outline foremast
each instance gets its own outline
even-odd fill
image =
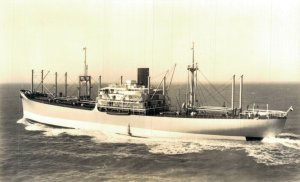
[[[92,89],[91,82],[91,77],[92,76],[88,75],[88,67],[86,59],[86,47],[83,48],[84,54],[84,74],[80,76],[79,75],[78,92],[78,99],[89,100],[91,99],[91,87]],[[84,85],[85,89],[85,93],[83,94],[81,90],[82,85]]]

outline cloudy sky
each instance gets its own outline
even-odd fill
[[[68,72],[75,82],[79,73],[83,73],[83,62],[84,56],[83,47],[87,47],[87,57],[89,68],[89,73],[93,76],[102,75],[104,82],[116,82],[121,74],[126,79],[136,79],[136,67],[149,67],[152,78],[159,81],[161,74],[172,67],[176,62],[177,66],[174,81],[183,82],[187,80],[186,66],[191,63],[191,44],[195,41],[195,58],[201,71],[213,82],[227,81],[234,74],[238,75],[245,74],[245,82],[300,82],[300,1],[290,0],[149,0],[16,0],[1,0],[0,5],[0,46],[1,74],[0,83],[11,82],[30,82],[31,69],[35,69],[37,80],[41,69],[50,70],[49,80],[56,70],[61,81],[64,72]]]

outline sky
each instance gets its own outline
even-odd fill
[[[195,59],[201,72],[212,82],[226,82],[234,73],[238,76],[243,74],[245,82],[300,82],[300,1],[288,0],[126,0],[0,0],[0,59],[1,63],[0,72],[0,83],[31,82],[31,70],[35,69],[35,82],[40,82],[40,70],[50,71],[47,77],[48,82],[54,82],[54,73],[58,72],[59,81],[63,82],[63,75],[66,71],[75,83],[78,75],[84,72],[84,56],[83,47],[87,47],[87,61],[90,74],[95,77],[101,75],[103,82],[117,82],[122,74],[125,79],[136,79],[136,68],[141,67],[149,67],[152,81],[159,82],[164,72],[171,70],[175,63],[176,66],[173,82],[187,82],[187,65],[191,64],[192,58],[191,45],[195,42]]]

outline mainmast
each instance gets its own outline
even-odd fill
[[[191,50],[192,50],[192,65],[188,65],[188,68],[186,68],[190,71],[191,75],[191,85],[189,105],[192,107],[195,105],[195,71],[199,70],[198,69],[197,64],[195,67],[194,54],[194,42],[193,42]]]

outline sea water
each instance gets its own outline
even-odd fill
[[[22,108],[19,95],[19,89],[30,86],[25,84],[0,85],[0,181],[300,181],[300,86],[296,84],[249,84],[244,86],[244,107],[258,107],[262,108],[267,106],[263,103],[268,103],[269,109],[275,109],[286,110],[292,105],[294,109],[289,115],[286,125],[282,133],[277,138],[266,138],[261,142],[247,142],[242,138],[211,137],[207,138],[182,138],[178,139],[164,138],[137,138],[99,131],[75,129],[64,129],[54,128],[38,124],[32,124],[22,117]],[[199,87],[198,104],[220,106],[229,102],[231,89],[219,84],[216,89],[212,87],[209,91]],[[170,88],[174,90],[169,93],[174,109],[180,109],[180,103],[185,101],[185,85],[175,85]],[[235,101],[238,106],[238,94]]]

